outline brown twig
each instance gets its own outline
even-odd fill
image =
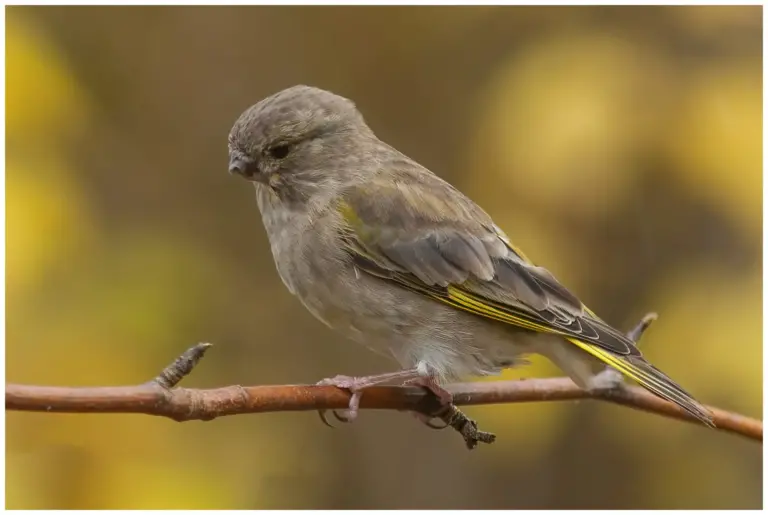
[[[192,369],[210,345],[198,344],[187,351],[154,380],[142,385],[117,387],[56,387],[6,384],[6,410],[81,413],[137,413],[168,417],[176,421],[207,420],[229,415],[282,411],[309,411],[323,409],[343,409],[349,405],[349,393],[332,386],[299,385],[231,386],[213,389],[193,389],[173,386]],[[602,400],[669,417],[696,423],[685,411],[635,386],[626,386],[607,392],[586,392],[566,378],[526,380],[453,384],[446,387],[453,395],[455,405],[472,405],[590,399]],[[362,397],[360,409],[410,410],[428,414],[436,413],[435,398],[421,387],[381,387],[368,388]],[[718,430],[734,433],[762,442],[762,421],[716,408],[709,407]],[[451,419],[452,413],[445,415],[444,421],[463,434],[469,447],[472,440],[483,442],[484,434],[464,416],[458,421]]]

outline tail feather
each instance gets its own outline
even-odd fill
[[[688,393],[662,372],[640,356],[617,356],[601,348],[570,338],[569,341],[635,381],[643,387],[662,398],[675,404],[706,425],[715,427],[711,413],[699,403]]]

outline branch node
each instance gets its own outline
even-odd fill
[[[149,383],[154,383],[167,390],[172,388],[178,384],[181,380],[191,372],[202,358],[207,350],[213,345],[209,343],[199,343],[187,350],[177,358],[168,366],[155,378]]]
[[[14,384],[6,384],[6,410],[70,413],[139,413],[167,417],[177,421],[207,420],[226,415],[280,411],[313,411],[319,409],[333,409],[348,405],[348,395],[335,388],[311,385],[289,385],[233,386],[204,390],[176,387],[179,381],[191,372],[211,344],[201,343],[189,349],[153,380],[141,385],[114,387],[60,387]],[[697,421],[677,406],[639,387],[622,384],[606,391],[581,389],[567,377],[513,381],[454,384],[449,389],[457,405],[471,405],[545,401],[570,401],[590,398],[608,401],[621,405],[689,422]],[[439,419],[461,435],[469,449],[474,449],[480,443],[493,443],[496,435],[478,430],[477,424],[452,404],[441,408],[435,396],[418,388],[376,386],[369,389],[363,399],[363,408],[409,411]],[[763,425],[761,420],[705,405],[712,414],[717,429],[741,435],[760,443],[763,438]],[[656,317],[650,313],[629,335],[638,337]]]
[[[446,427],[450,426],[462,436],[468,449],[472,450],[477,447],[478,443],[490,444],[495,442],[496,435],[488,432],[480,431],[476,422],[469,417],[452,404],[450,404],[441,412],[434,416],[440,419],[446,424]]]
[[[625,384],[624,377],[619,371],[610,366],[606,366],[594,379],[596,385],[603,385],[596,389],[595,393],[607,398],[612,394],[622,391]],[[629,331],[625,335],[639,347],[639,341],[643,334],[659,316],[654,312],[649,312]]]
[[[637,344],[644,333],[654,321],[658,319],[658,314],[654,312],[650,312],[645,315],[636,326],[632,329],[626,334],[628,338]]]

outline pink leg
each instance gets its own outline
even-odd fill
[[[332,412],[337,420],[344,422],[351,422],[355,420],[358,414],[360,398],[364,389],[372,386],[379,385],[396,380],[403,380],[414,379],[414,376],[418,377],[418,373],[415,368],[401,371],[371,376],[357,377],[338,375],[332,378],[324,379],[317,383],[319,385],[329,385],[348,390],[352,394],[349,404],[348,409],[340,413],[334,410]],[[326,417],[326,410],[319,410],[320,419],[327,425],[332,427]]]
[[[408,385],[421,386],[427,389],[435,395],[443,406],[453,403],[453,397],[451,393],[440,386],[433,377],[418,376],[418,377],[405,381],[403,385]]]
[[[406,381],[405,384],[410,385],[421,386],[429,390],[438,400],[441,406],[440,412],[444,408],[451,405],[453,401],[453,397],[451,393],[440,386],[433,377],[420,376]],[[432,429],[444,429],[448,425],[436,425],[431,421],[436,417],[413,411],[413,415],[420,421]]]

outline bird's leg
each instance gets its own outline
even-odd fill
[[[453,401],[453,397],[451,393],[440,386],[433,376],[424,376],[420,375],[417,377],[407,380],[402,384],[405,386],[422,386],[431,392],[438,400],[441,406],[445,406],[451,404]]]
[[[341,422],[351,422],[355,420],[357,416],[359,408],[359,403],[364,389],[372,386],[379,385],[392,381],[399,380],[407,380],[419,375],[418,370],[414,368],[396,372],[362,377],[355,377],[340,375],[330,378],[324,379],[317,383],[319,385],[329,385],[348,390],[352,394],[347,409],[339,412],[332,410],[334,417]],[[320,419],[329,427],[333,427],[328,421],[326,417],[327,410],[319,410]]]
[[[589,380],[588,389],[595,392],[607,392],[619,388],[623,381],[623,376],[619,371],[612,367],[606,366],[604,370],[595,375]],[[640,338],[648,328],[659,316],[655,313],[647,313],[633,329],[626,333],[626,336],[638,346]]]
[[[444,411],[448,408],[452,406],[453,400],[453,395],[438,384],[434,376],[430,375],[420,375],[418,377],[405,381],[404,385],[422,386],[431,392],[437,399],[439,403],[439,408],[431,414],[426,414],[418,412],[412,412],[415,417],[430,428],[435,429],[445,429],[450,424],[441,425],[437,425],[432,422],[433,419],[440,418]]]

